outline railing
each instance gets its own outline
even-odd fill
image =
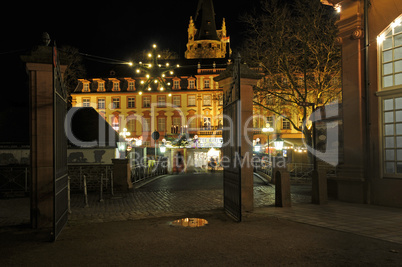
[[[106,190],[113,187],[113,165],[111,164],[68,164],[68,173],[70,178],[71,190],[80,190],[80,191],[84,190],[84,176],[86,180],[87,191],[96,191],[101,189]]]
[[[287,163],[286,168],[292,178],[297,179],[303,179],[307,180],[311,179],[313,170],[313,164],[303,163]],[[272,162],[268,161],[259,166],[254,168],[254,171],[262,172],[262,173],[266,174],[271,177],[272,177]],[[327,177],[336,176],[336,167],[331,166],[323,164],[319,164],[318,169],[321,170],[326,170],[327,174]]]
[[[30,190],[30,166],[8,166],[6,167],[0,167],[0,195],[7,194],[15,195],[18,194],[27,194]]]
[[[167,158],[163,158],[163,159],[157,161],[151,160],[148,161],[147,164],[136,164],[133,162],[131,169],[131,180],[133,184],[146,180],[153,177],[165,174],[167,174]]]

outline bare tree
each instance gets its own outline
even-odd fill
[[[300,105],[300,103],[313,103],[316,107],[340,99],[341,95],[340,74],[341,69],[340,60],[340,50],[335,41],[337,30],[335,25],[336,15],[334,11],[322,5],[319,0],[295,0],[289,5],[279,0],[266,0],[261,2],[261,11],[243,16],[242,20],[247,26],[245,42],[242,49],[243,57],[249,65],[260,68],[264,73],[265,77],[254,90],[254,104],[286,119],[292,124],[293,128],[303,133],[307,143],[311,145],[311,127],[304,127],[314,107]]]

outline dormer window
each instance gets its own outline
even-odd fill
[[[83,90],[81,91],[86,92],[90,92],[89,87],[89,83],[84,83],[83,86]]]
[[[104,92],[105,90],[105,83],[103,82],[99,82],[98,85],[98,91],[100,92]]]
[[[113,91],[120,91],[119,82],[113,82]]]
[[[135,89],[134,85],[134,81],[130,81],[128,84],[128,90],[130,91],[134,91]]]

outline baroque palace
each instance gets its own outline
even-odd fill
[[[222,141],[223,112],[222,87],[212,79],[219,75],[231,62],[230,58],[231,54],[225,19],[223,19],[221,30],[216,30],[215,15],[212,0],[208,1],[199,1],[195,18],[191,17],[189,22],[187,50],[185,54],[185,59],[180,60],[176,59],[169,60],[161,58],[158,54],[158,47],[154,45],[148,56],[149,61],[133,66],[121,65],[113,69],[105,76],[85,79],[79,79],[79,84],[72,95],[72,104],[76,107],[93,107],[117,131],[131,141],[132,146],[153,147],[172,144],[169,140],[178,140],[184,133],[188,138],[187,148],[197,148],[200,152],[194,153],[195,165],[205,165],[208,158],[215,157],[219,160]],[[254,113],[262,115],[254,120],[254,144],[265,144],[265,153],[273,149],[273,140],[281,135],[285,140],[285,146],[292,146],[294,141],[301,145],[301,134],[292,128],[289,122],[255,106]],[[151,134],[156,130],[159,134],[160,138],[154,141]],[[272,130],[264,133],[263,128]],[[263,116],[267,120],[260,120]],[[195,25],[200,25],[198,30]]]

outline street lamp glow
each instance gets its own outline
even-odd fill
[[[276,150],[281,150],[283,149],[284,141],[281,137],[280,139],[280,136],[279,136],[275,139],[274,144]]]

